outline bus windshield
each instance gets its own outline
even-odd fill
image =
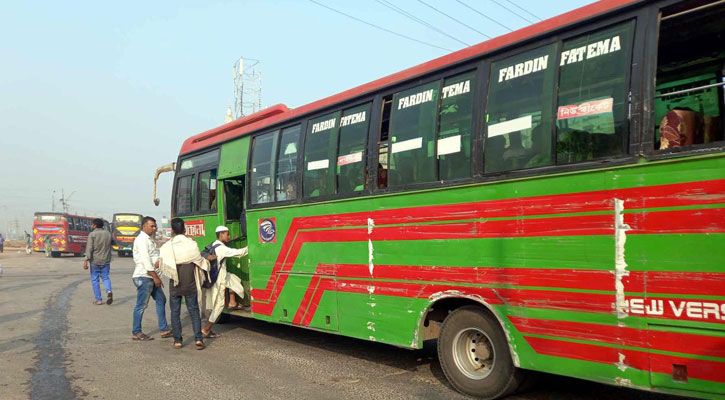
[[[141,223],[142,216],[137,214],[115,214],[113,218],[114,223],[121,224],[125,224],[136,225]]]
[[[60,222],[61,218],[61,216],[56,214],[36,214],[36,218],[38,222],[45,223],[55,223]]]

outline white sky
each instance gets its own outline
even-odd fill
[[[31,228],[33,211],[50,211],[53,190],[57,201],[63,188],[69,197],[70,212],[109,218],[113,212],[137,212],[158,217],[169,214],[171,174],[162,175],[159,186],[161,205],[155,208],[151,201],[154,168],[175,160],[184,138],[222,124],[227,107],[233,106],[232,64],[241,56],[262,61],[263,105],[282,103],[294,108],[448,53],[444,50],[411,41],[344,17],[309,1],[131,1],[116,3],[81,1],[18,1],[0,2],[0,136],[0,233],[7,232],[7,225],[18,219],[21,230]],[[487,39],[476,31],[495,37],[508,31],[454,0],[424,1],[458,20],[437,13],[419,0],[399,0],[393,4],[463,42],[473,45]],[[460,42],[408,19],[374,0],[349,1],[315,0],[333,8],[401,34],[451,50],[465,47]],[[515,7],[513,3],[544,19],[589,3],[585,1],[549,2],[529,0],[461,0],[467,4],[513,30],[530,24],[495,3],[499,3],[535,22],[535,18]]]

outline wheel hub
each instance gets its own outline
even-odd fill
[[[492,372],[495,362],[495,351],[491,341],[487,334],[478,328],[467,328],[459,332],[455,337],[453,341],[453,355],[454,361],[459,370],[469,378],[478,380],[486,378]]]

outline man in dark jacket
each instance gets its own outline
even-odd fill
[[[91,281],[95,299],[95,305],[103,305],[99,282],[99,276],[102,280],[107,293],[107,299],[106,304],[110,305],[113,300],[111,282],[109,277],[111,256],[111,234],[103,228],[104,223],[102,219],[97,218],[92,221],[93,230],[88,236],[86,247],[86,259],[83,264],[84,269],[89,269],[89,262],[90,266]]]

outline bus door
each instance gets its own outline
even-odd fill
[[[244,188],[245,176],[241,175],[218,181],[218,193],[224,193],[218,200],[221,203],[217,205],[223,212],[219,214],[223,219],[223,224],[229,228],[231,241],[227,244],[234,248],[242,248],[247,246],[246,221],[244,205]],[[246,307],[250,306],[250,282],[248,256],[230,258],[226,260],[227,271],[236,275],[241,279],[245,292],[244,298],[241,303]]]

